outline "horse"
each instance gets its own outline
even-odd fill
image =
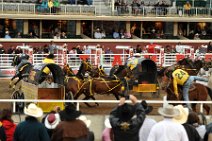
[[[19,69],[11,79],[10,81],[9,88],[13,87],[14,89],[15,87],[16,86],[18,82],[24,78],[27,78],[28,77],[31,70],[32,70],[33,66],[30,62],[26,62],[22,64]],[[17,55],[16,54],[13,58],[12,64],[11,65],[15,67],[16,66],[18,66],[21,62],[21,61],[23,58]],[[16,78],[18,77],[18,79],[13,85],[13,80]]]
[[[81,94],[83,93],[85,96],[84,100],[85,99],[87,99],[91,98],[95,100],[95,99],[94,95],[97,94],[103,95],[104,94],[108,94],[108,95],[112,93],[118,101],[120,95],[123,94],[123,78],[127,76],[128,77],[130,77],[131,73],[130,74],[131,70],[125,66],[116,66],[111,69],[111,73],[110,77],[104,78],[91,78],[85,81],[82,85],[79,91],[75,96],[74,94],[74,99],[78,99]]]
[[[210,88],[199,83],[193,83],[193,84],[190,89],[189,92],[189,99],[192,101],[207,101],[208,96],[208,94],[211,99],[212,99],[212,90]],[[178,86],[179,90],[179,99],[178,99],[174,93],[173,83],[169,83],[168,87],[166,88],[167,96],[167,100],[182,100],[183,102],[183,98],[182,89],[180,86]],[[207,116],[210,112],[210,108],[207,104],[203,104],[203,108],[205,109]],[[196,112],[196,105],[197,104],[193,103],[190,105],[192,106],[192,110]]]

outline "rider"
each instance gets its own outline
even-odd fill
[[[170,70],[165,73],[166,77],[168,77],[168,78],[173,80],[174,93],[179,100],[178,87],[177,85],[181,85],[183,88],[183,98],[185,101],[189,101],[189,94],[188,96],[189,89],[192,83],[197,80],[202,81],[208,82],[208,80],[204,78],[196,76],[191,76],[185,71],[181,69],[178,69],[174,70]],[[188,108],[192,109],[191,108],[191,104],[189,103],[187,103]]]
[[[44,64],[53,63],[55,63],[54,58],[55,58],[54,54],[51,54],[51,53],[47,56],[46,57],[43,61]],[[43,82],[46,78],[46,77],[50,72],[50,71],[48,67],[45,67],[42,72],[42,76],[44,76],[40,79],[39,83]]]
[[[21,62],[17,65],[16,70],[16,71],[18,74],[21,68],[24,64],[28,63],[29,57],[29,55],[25,54],[21,54],[20,57]]]

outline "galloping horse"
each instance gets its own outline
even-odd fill
[[[212,100],[212,93],[211,89],[203,85],[198,83],[194,83],[190,89],[189,92],[189,99],[192,101],[207,101],[208,95],[209,95]],[[175,94],[174,95],[173,83],[170,83],[166,89],[167,95],[167,100],[178,100]],[[205,109],[207,115],[208,115],[210,111],[210,107],[206,104],[203,104],[203,108]],[[182,89],[183,88],[179,89],[179,100],[183,100]],[[191,104],[193,111],[197,112],[196,111],[196,104],[194,103]],[[180,86],[177,87],[180,88]]]
[[[113,94],[118,101],[120,95],[122,94],[123,90],[123,83],[122,79],[126,76],[128,76],[128,78],[131,74],[131,70],[128,68],[124,66],[119,66],[112,68],[111,75],[111,76],[107,78],[94,78],[86,80],[81,87],[81,88],[78,93],[73,97],[77,100],[82,93],[86,96],[85,97],[84,99],[88,99],[90,98],[95,99],[94,96],[94,94]]]
[[[22,66],[21,65],[19,69],[17,73],[16,71],[16,74],[11,78],[9,86],[11,89],[12,85],[14,89],[16,85],[20,80],[23,80],[21,79],[25,78],[29,76],[29,72],[30,72],[33,66],[31,63],[27,62],[25,63],[23,63]],[[13,59],[13,61],[11,65],[15,67],[16,66],[17,66],[21,63],[21,59],[24,59],[20,57],[21,56],[15,55]],[[12,84],[14,79],[17,78],[18,76],[18,80],[13,84]]]

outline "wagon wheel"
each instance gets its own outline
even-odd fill
[[[19,90],[16,90],[12,93],[11,98],[14,99],[24,99],[24,93],[23,92]],[[15,104],[16,112],[24,113],[23,112],[24,106],[25,106],[24,102],[16,102]]]
[[[73,93],[70,91],[66,93],[65,96],[65,100],[73,100],[74,98]],[[70,104],[69,102],[65,102],[64,105],[66,106]]]

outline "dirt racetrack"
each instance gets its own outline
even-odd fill
[[[83,103],[80,104],[80,109],[84,114],[95,115],[102,115],[100,114],[108,115],[110,112],[117,104],[105,103],[99,103],[99,106],[92,107],[88,107]],[[12,95],[13,90],[8,87],[9,85],[9,79],[0,79],[0,98],[3,99],[10,99],[11,93]],[[155,96],[150,93],[142,93],[144,94],[136,93],[132,93],[140,100],[162,100],[165,93],[166,92],[162,91],[161,92],[159,96],[160,97]],[[115,100],[115,97],[112,95],[95,95],[95,98],[98,100]],[[154,109],[151,113],[152,115],[156,115],[158,114],[157,111],[158,107],[160,107],[163,105],[161,104],[151,104],[154,108]],[[12,108],[12,103],[2,103],[1,101],[0,106],[0,110],[4,108]],[[79,98],[82,99],[82,97]],[[93,102],[92,105],[94,105]]]

